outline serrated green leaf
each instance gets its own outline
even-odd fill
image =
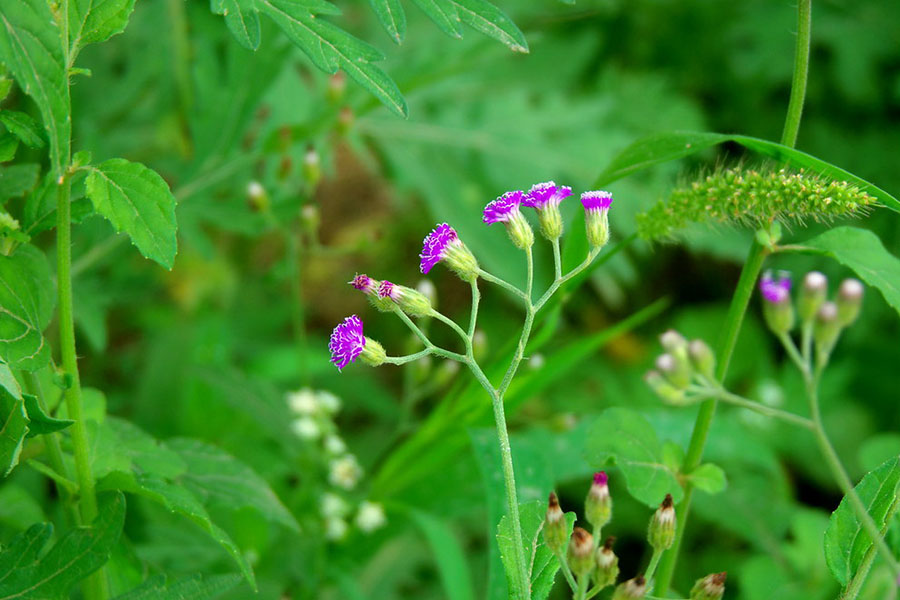
[[[877,235],[870,231],[852,227],[837,227],[805,242],[801,245],[833,258],[851,269],[864,281],[879,290],[887,303],[900,313],[900,259],[889,253]]]
[[[717,465],[710,463],[706,463],[697,467],[688,477],[695,487],[710,494],[717,494],[723,491],[727,485],[727,480],[724,471]]]
[[[8,412],[0,415],[3,419],[3,423],[0,429],[0,473],[5,477],[13,470],[18,463],[21,451],[28,427],[28,418],[24,406],[24,402],[21,398],[13,402]]]
[[[11,256],[0,255],[0,358],[12,368],[33,371],[46,365],[49,359],[49,347],[42,333],[50,321],[55,303],[54,286],[46,259],[40,251],[32,246],[26,244],[18,247]]]
[[[612,462],[619,468],[625,479],[627,487],[632,496],[650,507],[657,507],[667,493],[671,493],[676,503],[682,499],[683,491],[673,470],[665,464],[662,445],[649,422],[639,412],[621,407],[615,407],[604,410],[592,426],[586,450],[586,456],[593,467],[600,469]]]
[[[32,148],[39,148],[44,147],[45,143],[38,125],[28,114],[16,111],[6,110],[0,110],[0,120],[10,133],[14,135],[26,145]]]
[[[124,594],[115,597],[114,600],[211,600],[236,587],[240,581],[240,577],[233,574],[208,576],[204,577],[200,574],[166,584],[164,576],[158,576],[150,579],[138,588]]]
[[[832,515],[824,537],[826,561],[831,572],[841,584],[845,585],[854,577],[873,541],[858,519],[846,495]],[[880,529],[884,527],[887,515],[895,510],[898,499],[898,484],[900,484],[900,459],[893,457],[874,470],[865,475],[854,489],[875,523]]]
[[[457,7],[460,19],[469,26],[503,43],[515,52],[525,53],[529,52],[527,40],[522,32],[508,16],[496,6],[485,0],[451,0]]]
[[[74,57],[81,48],[89,44],[103,42],[111,37],[124,31],[135,5],[135,0],[71,0],[68,4],[69,12],[68,18],[69,24],[70,54]]]
[[[401,3],[397,0],[370,0],[370,3],[381,24],[394,41],[398,44],[402,42],[405,36],[406,28],[406,19],[405,12]]]
[[[33,190],[37,184],[40,172],[40,165],[33,163],[23,163],[0,167],[0,205],[7,199],[19,197]]]
[[[80,527],[72,530],[62,537],[42,558],[38,558],[38,549],[49,540],[49,525],[35,526],[22,535],[26,537],[26,547],[36,549],[28,552],[27,561],[17,559],[15,568],[4,578],[0,578],[0,600],[27,599],[42,600],[64,598],[75,584],[101,567],[107,560],[121,533],[125,514],[125,498],[120,492],[98,494],[98,515],[90,527]],[[5,555],[11,553],[11,548],[0,555],[1,564]],[[14,542],[20,549],[23,542]]]
[[[450,36],[458,39],[462,37],[461,19],[455,3],[450,0],[412,0],[443,32]]]
[[[36,397],[29,394],[23,394],[24,404],[29,421],[28,432],[28,437],[32,437],[56,432],[62,430],[71,425],[74,421],[66,419],[57,419],[50,416],[45,413],[40,406]]]
[[[159,174],[139,163],[130,162],[124,159],[110,159],[90,169],[85,185],[87,195],[93,203],[95,210],[110,221],[117,231],[125,231],[142,254],[167,268],[172,268],[177,248],[175,209],[175,199],[166,183]]]
[[[465,555],[460,544],[447,523],[429,514],[416,510],[410,510],[409,514],[426,538],[432,550],[446,595],[449,600],[475,600],[470,573],[466,563]]]
[[[25,93],[32,97],[38,106],[50,143],[51,164],[58,173],[64,167],[63,162],[68,152],[68,141],[71,135],[70,104],[66,69],[60,31],[47,2],[43,0],[4,0],[0,5],[0,26],[2,30],[0,37],[0,62],[5,63]]]
[[[533,561],[530,566],[531,586],[531,600],[544,600],[552,589],[556,574],[560,567],[559,563],[548,546],[544,542],[540,532],[546,512],[546,503],[538,500],[520,504],[519,513],[525,555],[529,561],[533,556]],[[504,515],[498,526],[497,539],[508,581],[512,581],[516,574],[515,553],[513,525],[507,515]],[[576,517],[573,512],[565,513],[567,533],[571,535]]]

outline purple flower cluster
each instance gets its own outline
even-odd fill
[[[427,274],[444,256],[450,245],[459,242],[457,232],[446,223],[442,223],[435,228],[423,241],[423,249],[420,255],[420,269],[423,274]]]
[[[356,315],[351,315],[335,327],[330,337],[329,348],[331,355],[331,361],[340,370],[355,360],[362,352],[366,344],[366,339],[363,334],[363,321]]]
[[[519,213],[519,208],[525,197],[525,193],[519,190],[507,192],[495,200],[491,202],[484,208],[483,215],[483,223],[490,224],[501,222],[508,222],[515,214]]]
[[[791,286],[790,275],[784,272],[779,272],[777,279],[772,277],[771,272],[765,272],[761,278],[759,286],[764,299],[770,303],[779,304],[785,301],[789,298]]]
[[[581,194],[581,201],[586,212],[605,210],[610,208],[612,201],[612,197],[611,193],[604,191],[589,191]]]
[[[571,195],[572,191],[571,187],[565,186],[557,186],[554,181],[550,181],[533,185],[527,194],[525,194],[522,203],[525,206],[534,208],[538,210],[542,210],[548,205],[553,205],[558,206],[562,200]]]

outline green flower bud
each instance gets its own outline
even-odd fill
[[[838,306],[833,302],[825,302],[818,310],[814,327],[814,337],[816,348],[820,361],[825,361],[833,348],[841,332],[842,328],[839,319],[839,313]]]
[[[763,307],[764,318],[769,328],[777,335],[784,335],[792,329],[794,324],[794,312],[790,294],[791,281],[788,273],[780,272],[777,279],[773,278],[770,272],[765,272],[760,281],[760,289],[764,298]]]
[[[838,321],[842,327],[846,327],[854,322],[860,313],[864,290],[863,284],[858,280],[853,278],[848,278],[843,281],[840,286],[836,302],[838,310]]]
[[[552,202],[546,204],[543,209],[539,211],[539,221],[542,235],[548,240],[552,241],[560,238],[563,232],[563,224],[561,214],[558,205]]]
[[[817,271],[811,271],[805,276],[798,300],[798,314],[802,322],[806,323],[810,321],[815,317],[816,313],[826,298],[828,283],[825,275]]]
[[[650,371],[645,376],[645,381],[662,401],[675,406],[686,405],[687,403],[684,390],[675,387],[664,377],[657,371]]]
[[[594,474],[592,484],[585,501],[585,517],[597,532],[611,520],[612,502],[608,486],[608,477],[606,473],[602,471]]]
[[[379,366],[384,363],[386,356],[383,346],[378,342],[367,337],[365,337],[365,344],[360,355],[363,362],[371,366]]]
[[[269,197],[265,189],[261,183],[255,180],[248,182],[246,193],[248,204],[253,211],[258,212],[268,212],[270,205]]]
[[[556,553],[560,553],[566,542],[568,535],[566,522],[564,514],[561,509],[556,494],[551,491],[549,498],[543,531],[544,540],[548,547]]]
[[[584,577],[590,574],[594,567],[593,550],[593,538],[591,534],[582,528],[576,526],[569,541],[567,556],[567,562],[572,572],[579,577]]]
[[[671,547],[674,541],[676,526],[676,517],[672,495],[668,493],[651,520],[648,530],[648,540],[651,546],[657,551],[665,550]]]
[[[697,580],[690,593],[690,600],[721,600],[725,591],[726,572],[711,574]]]
[[[611,600],[635,600],[643,598],[646,594],[647,590],[646,581],[642,574],[619,585],[616,589]]]
[[[532,246],[534,242],[534,235],[531,227],[524,215],[517,210],[510,213],[509,219],[506,222],[507,231],[511,240],[516,247],[524,250]]]
[[[687,357],[680,358],[668,353],[664,353],[658,357],[655,363],[656,367],[668,381],[676,388],[680,390],[687,388],[690,383],[692,373],[692,369]]]
[[[601,589],[614,584],[619,574],[618,559],[612,549],[615,538],[611,536],[606,539],[603,546],[597,549],[595,556],[596,560],[595,581],[595,585]]]
[[[313,188],[318,184],[321,179],[321,170],[320,157],[313,146],[309,144],[303,157],[302,172],[303,179],[309,187]]]
[[[699,339],[690,341],[688,348],[688,354],[693,368],[700,374],[709,379],[714,379],[715,359],[713,352],[706,343]]]

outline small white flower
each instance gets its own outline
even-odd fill
[[[382,505],[364,500],[359,506],[355,521],[360,530],[367,533],[371,532],[385,525],[386,521],[385,513]]]
[[[325,520],[325,537],[330,540],[340,540],[346,535],[348,527],[346,522],[340,518],[330,517]]]
[[[346,451],[346,445],[340,437],[332,434],[327,436],[324,441],[324,446],[327,452],[333,455],[343,455]]]
[[[309,440],[315,439],[319,437],[321,433],[319,425],[315,420],[309,417],[301,417],[303,418],[295,419],[291,424],[291,428],[295,434],[301,438]]]
[[[339,518],[344,516],[348,511],[348,506],[344,499],[337,495],[332,493],[324,493],[320,499],[320,510],[323,516],[327,518]]]
[[[287,394],[287,401],[290,408],[293,412],[303,415],[312,415],[319,411],[319,403],[315,394],[308,387],[297,391]]]
[[[330,392],[323,390],[321,390],[316,393],[316,398],[318,405],[322,407],[325,412],[332,415],[336,414],[340,410],[341,402],[337,396]]]
[[[329,481],[334,486],[349,490],[354,488],[362,474],[362,471],[355,456],[348,454],[342,457],[332,460],[330,466]]]

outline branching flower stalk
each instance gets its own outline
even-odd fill
[[[329,345],[334,363],[340,370],[358,357],[368,364],[375,366],[386,363],[400,365],[433,355],[457,361],[465,365],[488,394],[491,400],[500,450],[508,516],[513,523],[520,524],[518,502],[510,443],[504,408],[504,397],[522,361],[536,316],[562,285],[589,267],[609,239],[608,212],[613,198],[607,192],[586,192],[581,198],[585,211],[586,234],[591,247],[583,262],[563,275],[559,242],[563,227],[558,207],[560,202],[572,193],[570,188],[548,182],[534,185],[528,192],[516,191],[508,192],[487,205],[482,219],[485,224],[504,223],[513,244],[525,253],[526,283],[524,290],[483,269],[452,227],[445,223],[437,226],[424,240],[420,268],[425,275],[440,261],[471,286],[471,312],[467,329],[432,307],[430,300],[418,291],[386,281],[379,281],[365,275],[358,275],[349,283],[366,294],[376,310],[395,313],[425,346],[421,351],[403,356],[388,356],[379,343],[363,336],[362,321],[354,314],[335,328]],[[475,358],[473,341],[476,329],[481,296],[478,279],[495,284],[509,292],[522,302],[524,311],[522,330],[513,355],[500,383],[493,384]],[[542,235],[553,245],[554,279],[546,291],[534,300],[533,231],[521,207],[531,207],[537,211]],[[516,598],[530,599],[530,564],[526,556],[520,527],[513,527],[515,576],[510,585]],[[464,352],[458,353],[435,345],[411,318],[434,318],[451,328],[462,341]],[[571,572],[563,567],[568,579],[574,583]],[[591,554],[596,548],[595,541],[590,541]]]

